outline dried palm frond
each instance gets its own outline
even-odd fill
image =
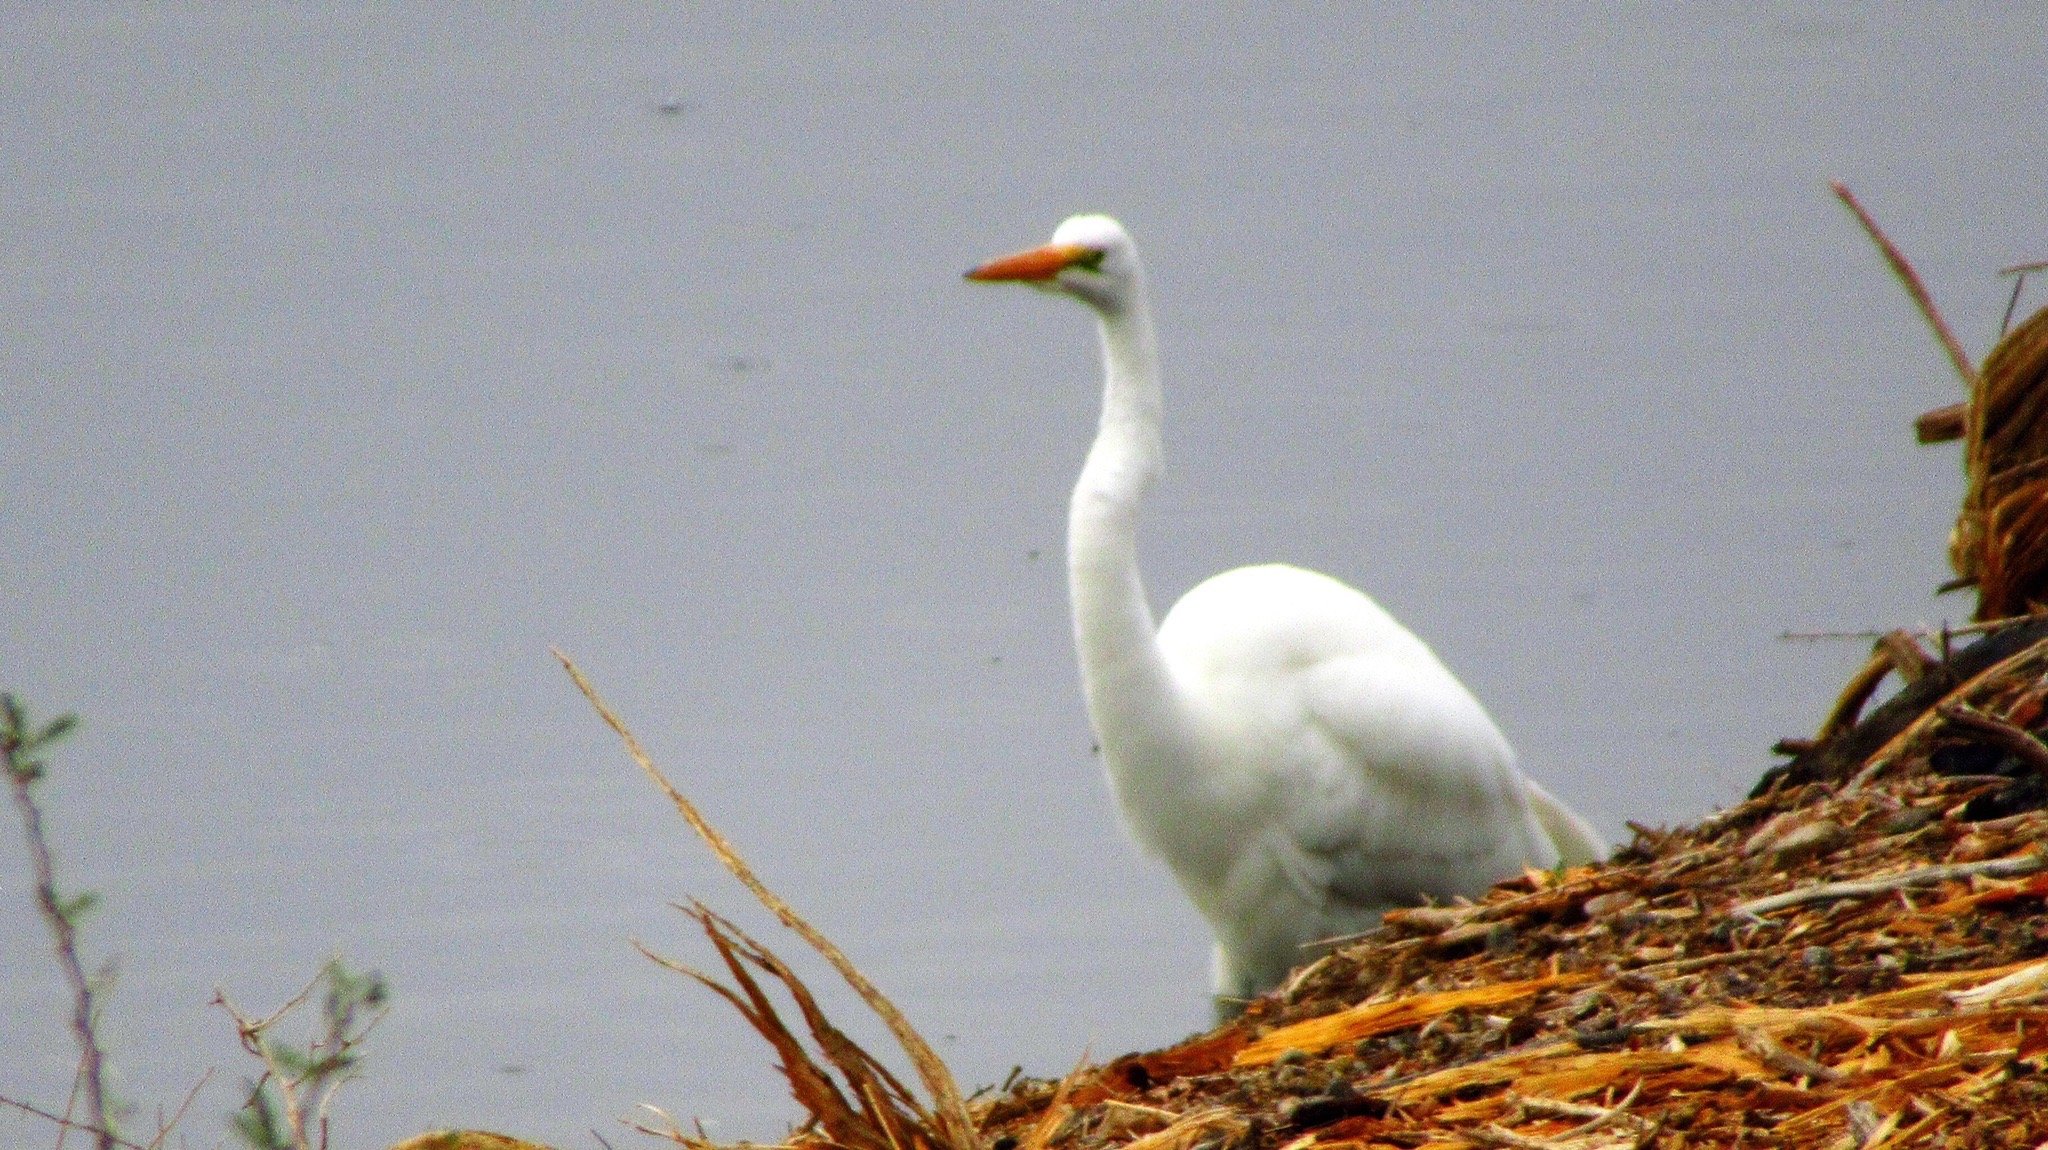
[[[1975,583],[1980,593],[1976,619],[1989,620],[2027,614],[2048,601],[2048,309],[2043,309],[2007,334],[1984,360],[1979,388],[1966,423],[1966,492],[1950,545],[1950,560],[1960,582]]]

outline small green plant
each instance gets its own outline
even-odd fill
[[[380,973],[354,973],[338,958],[329,961],[308,985],[276,1011],[260,1019],[243,1014],[218,990],[214,1001],[234,1019],[243,1047],[264,1064],[263,1074],[248,1083],[247,1101],[234,1117],[231,1129],[252,1150],[327,1150],[330,1110],[338,1090],[357,1075],[362,1043],[388,1011],[388,988]],[[278,1024],[305,1004],[323,986],[318,1032],[302,1047],[280,1042],[270,1034]]]
[[[48,771],[42,753],[76,729],[76,715],[63,714],[38,727],[16,695],[0,692],[0,762],[23,820],[35,872],[35,896],[38,910],[52,936],[56,954],[72,996],[72,1031],[81,1051],[74,1098],[82,1094],[84,1121],[73,1121],[69,1106],[64,1116],[52,1116],[61,1126],[83,1128],[94,1135],[98,1150],[111,1150],[127,1143],[116,1133],[112,1110],[105,1088],[105,1055],[97,1034],[99,998],[110,983],[110,973],[105,969],[88,976],[78,950],[78,929],[83,919],[99,902],[94,892],[62,893],[58,887],[37,793]]]
[[[327,1150],[330,1106],[340,1087],[355,1077],[362,1057],[361,1044],[387,1011],[388,990],[381,974],[351,972],[339,958],[330,961],[297,995],[265,1019],[243,1015],[217,990],[215,1002],[233,1017],[243,1045],[265,1068],[248,1086],[247,1100],[230,1123],[235,1133],[255,1150]],[[88,977],[78,950],[80,921],[98,904],[97,894],[60,892],[37,793],[49,772],[43,753],[77,727],[76,717],[67,713],[38,726],[15,695],[0,692],[0,765],[22,817],[35,873],[36,906],[47,927],[72,996],[72,1029],[81,1052],[72,1099],[62,1113],[2,1095],[0,1103],[51,1122],[59,1128],[58,1147],[70,1129],[91,1133],[99,1150],[160,1150],[212,1073],[203,1074],[168,1121],[159,1118],[157,1132],[145,1145],[119,1134],[104,1086],[106,1058],[98,1036],[99,1002],[112,978],[106,968]],[[323,988],[320,1028],[302,1048],[279,1042],[269,1032]]]

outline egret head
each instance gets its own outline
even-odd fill
[[[1019,282],[1045,290],[1072,295],[1104,314],[1118,314],[1141,296],[1141,272],[1134,242],[1117,220],[1099,213],[1072,216],[1058,226],[1049,244],[987,262],[965,273],[968,279],[983,282]]]

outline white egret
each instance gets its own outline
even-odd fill
[[[1320,573],[1280,564],[1242,567],[1211,577],[1187,593],[1156,627],[1139,571],[1136,541],[1140,501],[1162,472],[1161,386],[1145,280],[1134,242],[1119,223],[1104,215],[1078,215],[1060,224],[1050,244],[986,263],[967,273],[969,280],[1018,282],[1078,298],[1098,315],[1105,380],[1099,429],[1072,495],[1068,531],[1069,591],[1084,696],[1109,781],[1128,829],[1143,848],[1164,860],[1215,934],[1214,990],[1221,1015],[1276,984],[1321,941],[1377,926],[1384,910],[1432,896],[1475,895],[1527,865],[1542,868],[1603,858],[1607,849],[1589,823],[1518,772],[1509,744],[1480,705],[1426,646],[1363,593]]]

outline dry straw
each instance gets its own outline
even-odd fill
[[[785,964],[730,923],[699,905],[684,908],[703,928],[738,985],[736,990],[685,966],[657,958],[661,963],[695,978],[726,998],[776,1048],[797,1098],[832,1141],[851,1150],[912,1150],[923,1145],[939,1150],[980,1150],[980,1140],[952,1073],[903,1014],[836,945],[762,882],[735,848],[668,779],[569,657],[556,649],[554,655],[606,724],[622,739],[627,753],[666,796],[719,860],[779,920],[823,956],[885,1024],[911,1062],[932,1100],[927,1111],[882,1065],[826,1021],[814,998]],[[765,970],[790,992],[827,1061],[844,1076],[844,1092],[785,1025],[746,966]],[[685,1144],[705,1144],[672,1127],[666,1133]]]

